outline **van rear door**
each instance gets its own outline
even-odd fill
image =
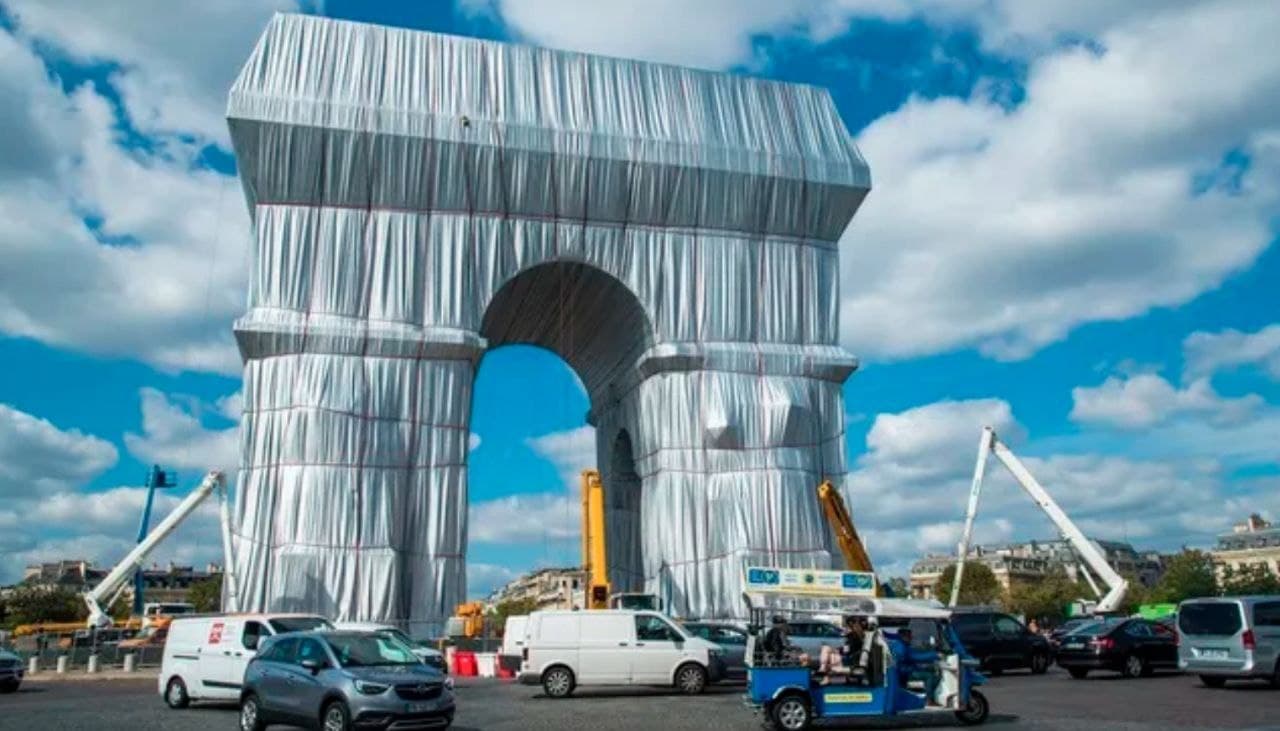
[[[1203,669],[1218,666],[1225,668],[1239,668],[1246,660],[1242,634],[1246,628],[1241,603],[1233,600],[1215,601],[1192,601],[1183,603],[1179,608],[1178,627],[1185,640],[1181,649],[1184,658],[1192,664],[1193,669]]]
[[[579,657],[579,678],[588,683],[625,684],[632,681],[632,659],[634,655],[634,628],[631,614],[609,613],[584,613],[580,624]]]

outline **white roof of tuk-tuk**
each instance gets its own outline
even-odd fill
[[[919,619],[945,620],[951,617],[952,611],[935,601],[891,598],[754,593],[748,595],[752,607],[815,613]]]

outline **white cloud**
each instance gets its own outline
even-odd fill
[[[1158,375],[1147,373],[1124,378],[1110,377],[1097,387],[1077,387],[1072,390],[1073,406],[1070,417],[1075,422],[1109,425],[1129,429],[1149,427],[1180,415],[1192,414],[1207,417],[1211,423],[1221,425],[1238,424],[1250,418],[1264,403],[1255,393],[1239,398],[1227,398],[1218,394],[1206,378],[1197,379],[1184,388],[1177,388]]]
[[[547,540],[560,541],[578,538],[580,534],[581,502],[561,493],[531,493],[513,495],[471,504],[469,519],[469,540],[474,543],[511,545],[528,544],[540,544]]]
[[[470,432],[468,442],[468,449],[472,452],[479,448],[482,442],[482,438],[476,432]]]
[[[878,415],[867,438],[868,451],[859,458],[845,483],[850,510],[874,560],[888,573],[903,574],[913,560],[926,552],[954,552],[966,506],[981,425],[993,422],[998,431],[1016,435],[1021,431],[1006,402],[990,400],[937,402],[900,413]],[[1152,459],[1091,453],[1034,457],[1032,449],[1014,445],[1023,462],[1085,533],[1098,538],[1129,540],[1139,547],[1173,549],[1185,543],[1204,546],[1239,517],[1246,504],[1259,504],[1273,509],[1275,501],[1266,495],[1265,486],[1226,481],[1220,460],[1179,453]],[[974,539],[981,543],[1056,537],[1056,529],[996,460],[989,460]],[[1251,422],[1250,428],[1258,435],[1266,434],[1266,426]]]
[[[540,456],[552,462],[560,473],[567,489],[576,490],[579,484],[580,474],[583,470],[595,468],[597,459],[595,428],[585,425],[575,429],[552,433],[527,439],[525,443]]]
[[[1100,52],[1080,47],[1062,48],[1029,62],[1023,103],[1010,110],[988,99],[983,88],[970,99],[916,99],[872,123],[857,138],[876,178],[876,188],[846,233],[842,249],[842,341],[856,352],[888,357],[904,357],[971,346],[998,358],[1021,358],[1088,321],[1127,319],[1155,307],[1182,304],[1250,265],[1274,236],[1274,213],[1280,201],[1280,108],[1270,102],[1280,94],[1280,57],[1270,51],[1280,27],[1280,16],[1258,3],[1219,2],[1117,18],[1118,25],[1099,29]],[[1247,167],[1221,163],[1233,148],[1250,158]]]
[[[159,142],[151,151],[127,150],[110,103],[87,86],[65,95],[12,36],[0,30],[0,54],[19,61],[0,72],[0,88],[26,90],[18,98],[36,101],[0,115],[0,139],[11,139],[34,129],[50,130],[26,161],[0,142],[0,218],[9,223],[0,237],[0,255],[7,264],[0,276],[0,333],[101,354],[133,357],[167,370],[208,370],[238,374],[240,361],[231,334],[232,319],[244,309],[250,223],[233,177],[199,167],[193,147]]]
[[[1184,375],[1189,378],[1207,377],[1220,370],[1254,364],[1266,371],[1272,378],[1280,380],[1280,324],[1272,324],[1255,332],[1249,333],[1231,329],[1215,332],[1196,332],[1187,337],[1182,345],[1185,362]]]
[[[202,414],[210,409],[196,401],[187,398],[185,406],[177,397],[168,396],[152,388],[143,388],[140,392],[143,421],[143,434],[126,433],[124,439],[127,449],[141,460],[161,464],[167,468],[204,470],[217,469],[232,473],[237,469],[240,461],[239,426],[211,429],[204,426],[201,421]],[[219,404],[223,411],[236,400],[234,396]]]
[[[0,403],[0,496],[7,501],[29,497],[36,498],[91,480],[115,464],[118,457],[117,448],[103,439],[74,430],[61,430],[50,422]]]
[[[466,567],[467,577],[468,597],[474,599],[483,598],[499,587],[518,577],[520,572],[505,566],[493,564],[468,561]]]
[[[288,0],[224,0],[214,3],[173,3],[162,0],[145,0],[116,5],[77,0],[10,0],[6,4],[16,18],[19,33],[41,40],[78,63],[112,63],[118,65],[111,82],[119,89],[133,126],[146,134],[193,134],[228,148],[225,108],[228,90],[273,11],[296,10],[297,4]]]

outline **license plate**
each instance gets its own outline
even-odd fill
[[[434,705],[426,703],[413,703],[405,705],[405,713],[420,713],[434,710]]]
[[[1222,649],[1202,649],[1200,652],[1200,656],[1205,659],[1221,659],[1223,660],[1228,659],[1229,655],[1227,651]]]
[[[1083,649],[1084,645],[1081,643],[1067,643],[1063,645],[1063,649]]]

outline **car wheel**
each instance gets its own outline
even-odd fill
[[[964,725],[976,725],[984,723],[989,714],[989,703],[983,694],[971,688],[968,702],[964,708],[955,712],[957,720]]]
[[[803,696],[793,694],[785,696],[774,703],[769,714],[775,728],[786,731],[802,731],[810,726],[812,718],[809,704]]]
[[[18,690],[20,683],[19,681],[8,681],[0,685],[0,693],[12,693]]]
[[[1203,685],[1210,688],[1221,688],[1225,686],[1226,679],[1222,677],[1200,675],[1200,679]]]
[[[566,667],[557,666],[549,669],[543,674],[542,683],[545,695],[552,698],[563,698],[569,696],[574,687],[574,680],[572,672]]]
[[[688,663],[677,669],[675,685],[677,689],[688,695],[696,695],[704,692],[708,679],[706,670],[696,663]]]
[[[322,713],[322,723],[321,727],[323,731],[349,731],[350,725],[350,715],[348,710],[346,704],[341,701],[333,701],[325,707]]]
[[[1068,671],[1071,677],[1075,679],[1083,679],[1087,677],[1089,670],[1085,668],[1069,668]]]
[[[263,731],[266,726],[262,719],[260,704],[256,695],[250,694],[241,700],[240,719],[240,727],[241,731]]]
[[[1003,667],[996,665],[989,665],[985,670],[986,674],[993,676],[999,676],[1003,674]]]
[[[1037,653],[1032,655],[1030,663],[1030,671],[1034,674],[1042,674],[1046,673],[1049,667],[1050,663],[1048,655],[1043,653]]]
[[[1280,658],[1278,658],[1270,680],[1270,688],[1280,690]]]
[[[1136,678],[1148,673],[1148,666],[1145,660],[1138,655],[1131,654],[1126,657],[1121,670],[1121,674],[1127,678]]]
[[[184,682],[181,677],[173,677],[167,685],[164,698],[167,705],[173,709],[180,709],[185,708],[189,705],[190,701],[188,692]]]

